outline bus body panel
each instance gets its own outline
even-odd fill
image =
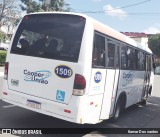
[[[88,123],[95,124],[100,122],[99,117],[100,115],[101,105],[103,94],[96,95],[90,96],[86,95],[82,96],[72,96],[70,100],[68,105],[48,100],[33,96],[24,94],[23,93],[15,92],[8,90],[6,91],[7,82],[3,86],[3,91],[5,91],[9,94],[5,95],[3,93],[2,100],[20,107],[47,115],[55,117],[61,119],[71,122],[82,124]],[[28,99],[31,100],[41,103],[41,108],[39,108],[39,109],[27,106],[26,103]]]
[[[105,89],[104,88],[106,87],[104,87],[106,79],[106,70],[104,69],[93,68],[92,71],[91,80],[90,80],[89,95],[103,94]]]
[[[110,69],[112,70],[108,69],[107,72],[105,84],[105,90],[103,100],[101,114],[100,119],[109,119],[111,107],[111,103],[113,98],[113,94],[115,93],[116,89],[114,89],[114,86],[117,80],[119,79],[116,77],[116,72],[117,71]],[[117,78],[116,80],[115,78],[116,78]]]
[[[77,66],[72,63],[66,63],[62,61],[47,60],[45,59],[29,57],[18,55],[10,55],[9,65],[8,82],[8,89],[12,90],[14,92],[19,92],[30,95],[42,98],[53,101],[56,101],[62,103],[68,104],[69,101],[72,95],[73,87],[75,72],[77,70]],[[62,78],[56,75],[55,71],[56,71],[57,66],[68,66],[73,72],[72,71],[72,76],[68,78]],[[62,98],[58,97],[59,91],[61,95],[62,93]],[[14,62],[16,59],[16,65]],[[65,87],[61,85],[66,85]],[[64,73],[67,73],[67,69],[66,72]]]
[[[144,71],[140,71],[126,70],[121,70],[120,72],[120,76],[118,88],[118,94],[117,99],[121,92],[125,91],[127,96],[126,104],[126,108],[141,101],[142,97],[144,82]]]
[[[72,50],[79,52],[78,51],[78,46],[80,46],[81,42],[79,38],[83,37],[84,25],[85,19],[79,16],[59,14],[34,14],[32,15],[28,15],[23,18],[18,28],[14,39],[12,43],[12,46],[9,52],[9,57],[7,57],[7,62],[9,62],[8,81],[8,89],[13,90],[11,91],[19,92],[30,95],[61,103],[68,104],[73,92],[75,74],[82,74],[83,70],[79,69],[81,65],[77,64],[74,59],[76,59],[78,55],[75,55]],[[75,39],[71,42],[69,38],[72,38],[73,33],[79,34],[73,38]],[[61,26],[57,26],[57,21],[59,24],[62,20]],[[70,50],[67,51],[65,48],[69,47],[70,46]],[[61,27],[64,27],[65,30],[62,30]],[[62,32],[64,31],[65,33],[59,33],[59,31]],[[61,54],[60,58],[57,54]],[[74,24],[78,24],[77,26],[72,25]],[[66,34],[68,31],[71,34]],[[73,44],[72,47],[68,44]],[[74,29],[77,30],[75,33]],[[41,27],[41,30],[38,28]],[[77,32],[78,30],[81,32]],[[56,49],[52,48],[56,47]]]
[[[116,69],[115,76],[114,86],[113,89],[111,101],[110,114],[110,116],[114,114],[114,109],[116,104],[116,100],[118,89],[119,78],[120,74],[120,70],[118,69]]]

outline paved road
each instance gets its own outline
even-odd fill
[[[155,77],[153,89],[153,94],[151,95],[158,97],[160,97],[160,75],[155,75]]]
[[[52,128],[66,128],[64,127],[73,128],[83,128],[81,127],[88,128],[139,128],[160,128],[160,83],[160,76],[156,76],[155,81],[155,86],[154,91],[152,95],[152,97],[150,97],[146,106],[135,105],[126,110],[125,113],[123,113],[118,122],[113,124],[108,121],[107,120],[99,124],[94,125],[86,124],[84,125],[80,125],[68,122],[44,115],[34,112],[3,102],[0,99],[0,128]],[[120,135],[106,134],[100,132],[100,131],[96,130],[95,131],[91,131],[87,134],[77,135],[72,135],[73,136],[96,137],[94,136],[100,137],[98,136],[113,137],[132,137],[136,136],[137,137],[137,135]],[[159,137],[160,135],[146,135],[145,136],[146,137]],[[61,136],[63,137],[65,135],[53,135],[56,136]],[[144,135],[138,135],[140,137],[144,136]],[[51,136],[50,134],[46,137]]]

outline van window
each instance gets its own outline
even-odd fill
[[[125,45],[123,46],[122,44],[121,51],[121,69],[126,69],[127,67],[127,55],[126,52],[127,54],[127,49]]]
[[[99,67],[103,67],[104,69],[105,65],[105,37],[101,36],[102,35],[95,34],[94,41],[93,57],[92,61],[93,63],[93,67],[96,67],[94,68]]]
[[[120,45],[119,43],[117,47],[116,45],[116,51],[115,58],[115,62],[116,68],[119,68],[120,62],[120,58],[119,49],[120,51],[119,45]]]
[[[141,50],[138,55],[138,66],[139,70],[144,71],[145,69],[145,55]]]
[[[134,49],[130,47],[128,47],[127,50],[127,69],[131,70],[135,70],[136,68],[136,62],[135,53],[135,49]]]
[[[85,20],[83,17],[74,15],[52,14],[40,14],[36,15],[28,15],[24,17],[16,33],[11,50],[11,54],[16,54],[28,56],[38,57],[52,59],[67,61],[74,62],[78,62],[79,55],[84,28],[85,24]]]
[[[115,66],[115,44],[110,42],[112,42],[111,40],[108,44],[108,56],[107,60],[108,64],[107,67],[112,68],[116,67]]]

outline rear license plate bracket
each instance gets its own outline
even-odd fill
[[[33,100],[27,100],[26,105],[26,106],[37,109],[41,109],[41,103]]]

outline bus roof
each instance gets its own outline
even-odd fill
[[[121,33],[106,25],[88,16],[84,14],[71,12],[34,12],[36,13],[31,13],[27,15],[40,14],[59,14],[74,15],[82,16],[83,17],[87,19],[85,20],[89,20],[94,23],[93,24],[95,30],[100,32],[106,35],[116,39],[120,41],[128,44],[143,50],[151,54],[152,54],[152,51],[147,47],[146,46],[139,43],[125,35]]]
[[[117,31],[106,25],[105,25],[98,21],[89,17],[93,22],[95,30],[96,30],[111,37],[121,41],[128,44],[143,50],[151,54],[152,54],[152,51],[147,47],[146,46],[139,43],[125,35]]]

